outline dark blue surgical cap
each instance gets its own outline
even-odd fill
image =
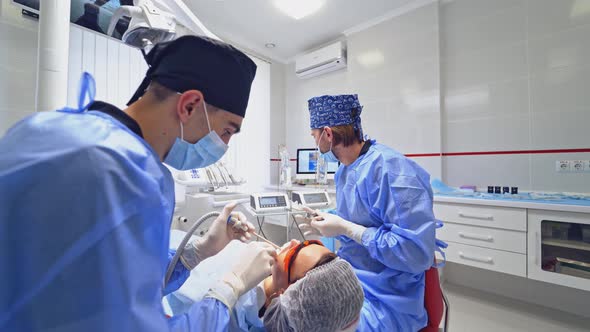
[[[257,66],[249,57],[229,44],[211,38],[190,35],[181,37],[175,40],[156,44],[145,58],[149,66],[146,76],[128,104],[135,102],[144,94],[151,81],[155,81],[169,89],[181,93],[190,90],[198,90],[202,92],[207,103],[229,112],[244,117],[248,102],[252,83],[256,73]]]

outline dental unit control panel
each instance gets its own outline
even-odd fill
[[[259,213],[272,212],[285,211],[289,209],[289,202],[288,195],[284,193],[260,193],[256,194],[252,194],[250,197],[250,206],[254,211]]]

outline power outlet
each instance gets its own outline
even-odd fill
[[[574,172],[582,172],[584,171],[584,167],[585,161],[581,160],[575,160],[570,162],[571,166],[571,171]]]
[[[562,160],[560,161],[556,161],[556,172],[564,173],[565,172],[570,172],[571,170],[571,162],[568,160]]]

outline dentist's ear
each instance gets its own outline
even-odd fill
[[[198,105],[202,104],[203,100],[203,94],[198,90],[189,90],[179,95],[177,103],[177,113],[182,122],[186,122],[190,116],[199,113],[195,111],[197,111]]]

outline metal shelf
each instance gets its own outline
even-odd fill
[[[542,244],[546,245],[576,249],[581,250],[590,251],[590,243],[585,242],[581,241],[568,240],[552,239],[542,239]]]

